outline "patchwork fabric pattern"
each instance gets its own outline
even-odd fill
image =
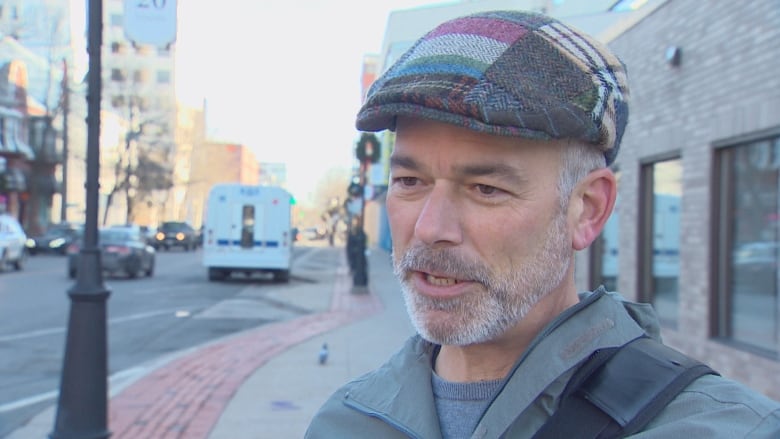
[[[628,91],[626,71],[621,61],[604,46],[586,35],[550,17],[522,11],[495,11],[475,14],[445,22],[421,38],[373,84],[357,117],[356,127],[363,132],[394,129],[397,115],[436,120],[491,134],[548,140],[569,138],[591,144],[603,151],[608,163],[614,161],[628,117]]]

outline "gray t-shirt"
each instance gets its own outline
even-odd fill
[[[459,439],[471,437],[473,432],[491,400],[498,390],[502,380],[483,381],[471,383],[461,383],[447,381],[439,377],[434,371],[432,381],[433,393],[443,439]]]

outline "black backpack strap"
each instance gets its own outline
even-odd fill
[[[638,432],[686,387],[694,380],[706,374],[718,374],[707,366],[667,346],[648,337],[640,337],[620,347],[597,351],[582,365],[570,380],[562,396],[559,408],[535,435],[533,439],[564,438],[572,437],[583,438],[613,438],[622,437]]]

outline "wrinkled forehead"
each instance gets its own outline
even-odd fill
[[[461,170],[471,175],[508,174],[514,171],[527,173],[529,168],[535,168],[534,172],[543,171],[556,175],[560,165],[562,151],[570,142],[561,140],[544,141],[488,134],[474,131],[445,123],[422,119],[400,118],[397,125],[395,145],[391,157],[391,166],[413,169]]]

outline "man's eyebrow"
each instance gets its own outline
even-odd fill
[[[417,170],[421,167],[414,159],[408,156],[396,155],[391,155],[389,164],[391,168],[396,167],[408,169],[413,170]]]
[[[510,183],[520,184],[527,180],[522,171],[514,167],[501,162],[486,162],[461,165],[455,167],[454,174],[461,178],[488,176],[504,180]],[[413,158],[409,156],[399,155],[392,155],[390,158],[390,168],[401,168],[409,170],[418,171],[424,167]]]
[[[457,166],[455,170],[455,174],[464,177],[473,177],[488,176],[500,179],[512,183],[522,183],[526,180],[521,171],[516,168],[504,163],[496,162],[494,163],[477,163]]]

